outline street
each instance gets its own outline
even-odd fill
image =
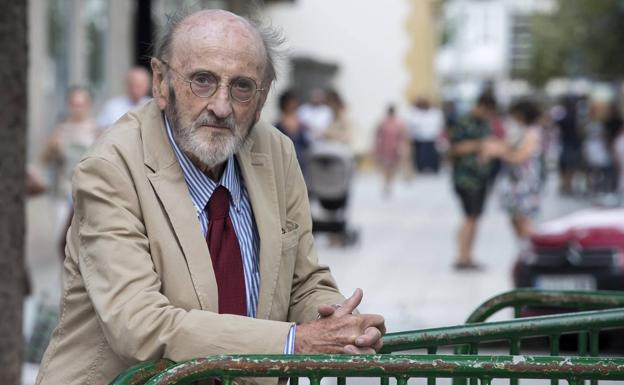
[[[455,271],[452,266],[456,252],[456,231],[461,219],[459,203],[451,190],[449,174],[436,176],[416,176],[412,181],[397,180],[395,192],[388,200],[381,195],[381,178],[375,174],[360,175],[355,181],[351,209],[352,224],[361,229],[361,243],[356,247],[344,249],[329,247],[323,239],[318,239],[320,260],[331,267],[342,292],[347,295],[357,287],[364,289],[364,300],[359,310],[365,312],[377,312],[385,315],[389,332],[457,324],[462,323],[473,309],[487,299],[512,287],[511,271],[517,248],[517,243],[506,214],[501,210],[496,193],[491,194],[479,228],[474,253],[476,260],[485,267],[480,271]],[[547,186],[541,219],[552,218],[580,207],[585,203],[574,200],[560,198],[556,193],[556,183],[552,179]]]

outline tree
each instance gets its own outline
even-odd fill
[[[584,76],[602,80],[618,80],[624,73],[624,55],[621,50],[621,43],[624,38],[624,0],[603,0],[597,1],[575,0],[558,0],[556,9],[553,13],[538,14],[533,17],[531,29],[532,47],[530,68],[524,73],[517,74],[537,85],[542,85],[549,79],[555,77],[565,77]]]
[[[26,139],[27,105],[27,21],[27,1],[2,0],[1,4],[0,21],[0,80],[3,88],[0,94],[0,171],[0,183],[0,377],[2,384],[17,385],[21,383],[22,352],[22,310],[25,284],[23,259],[25,220],[24,215]]]

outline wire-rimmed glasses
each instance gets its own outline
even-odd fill
[[[176,73],[181,79],[189,84],[192,92],[197,96],[203,98],[208,98],[214,95],[220,86],[220,78],[215,74],[209,71],[196,72],[188,79],[164,60],[158,59],[164,64]],[[263,91],[263,88],[258,88],[255,80],[247,77],[235,77],[227,85],[230,96],[233,100],[243,103],[250,101],[258,91]]]

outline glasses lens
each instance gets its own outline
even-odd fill
[[[232,81],[231,86],[231,96],[236,100],[244,102],[250,100],[253,96],[256,91],[256,84],[252,79],[248,78],[237,78]]]
[[[212,96],[218,87],[218,80],[215,75],[207,72],[202,73],[198,73],[194,75],[191,80],[191,86],[192,90],[197,96],[204,97],[208,97]]]

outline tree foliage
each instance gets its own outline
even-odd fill
[[[554,12],[534,15],[531,25],[532,44],[530,66],[525,72],[517,75],[527,78],[533,84],[542,85],[549,79],[555,77],[566,77],[585,76],[596,79],[607,80],[615,80],[621,78],[624,73],[624,52],[621,45],[624,40],[624,0],[601,0],[597,1],[577,0],[556,0],[557,7]]]

